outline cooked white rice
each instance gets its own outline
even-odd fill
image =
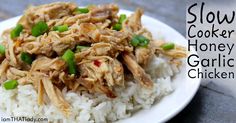
[[[37,94],[35,90],[32,85],[17,86],[19,88],[12,90],[6,90],[0,87],[0,110],[4,111],[10,116],[19,116],[48,118],[50,121],[57,122],[59,121],[65,123],[101,123],[110,122],[129,117],[136,111],[142,108],[149,108],[153,104],[155,100],[160,100],[164,96],[168,94],[173,91],[171,83],[171,76],[175,75],[178,70],[175,66],[168,65],[165,58],[155,58],[151,64],[147,71],[152,77],[155,83],[153,90],[148,90],[142,87],[138,84],[132,81],[126,82],[126,88],[116,88],[115,90],[118,95],[118,97],[114,99],[107,98],[104,94],[98,94],[94,95],[83,92],[79,93],[69,92],[65,89],[63,91],[65,98],[71,105],[72,112],[70,118],[65,118],[61,112],[53,105],[49,103],[49,104],[40,107],[37,103]]]

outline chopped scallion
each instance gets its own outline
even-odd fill
[[[89,9],[87,8],[79,8],[79,7],[75,9],[75,12],[76,14],[87,13],[89,12]]]
[[[113,25],[113,28],[111,29],[118,31],[120,31],[122,27],[122,25],[117,23],[118,24]]]
[[[137,47],[137,46],[142,47],[147,47],[150,41],[150,40],[145,37],[141,35],[134,35],[132,39],[131,38],[131,42],[130,42],[132,46]]]
[[[76,66],[74,61],[70,61],[72,62],[66,62],[68,63],[69,73],[72,74],[76,74]]]
[[[48,31],[49,28],[46,22],[40,21],[34,25],[31,31],[33,36],[37,37],[43,34]]]
[[[71,74],[76,74],[76,68],[75,59],[74,52],[69,49],[63,54],[62,59],[65,60],[68,66],[69,72]]]
[[[121,14],[119,18],[118,23],[122,24],[125,19],[126,19],[126,15],[125,14]]]
[[[15,89],[18,85],[18,81],[16,80],[9,80],[3,83],[3,87],[7,90]]]
[[[134,37],[133,39],[132,37],[131,44],[132,46],[137,47],[139,43],[139,40],[138,39]]]
[[[15,28],[11,30],[10,35],[12,39],[13,39],[19,36],[23,29],[23,26],[21,24],[17,24]]]
[[[117,23],[114,25],[113,25],[112,29],[118,31],[120,31],[122,28],[122,22],[126,19],[126,15],[125,14],[121,14],[119,18],[118,23]]]
[[[27,52],[22,52],[20,58],[21,56],[21,60],[26,63],[28,64],[32,64],[33,60],[30,54],[26,53]]]
[[[60,26],[56,26],[52,29],[55,31],[63,32],[68,30],[68,26],[66,25],[62,25]]]
[[[174,49],[175,45],[174,43],[166,43],[161,46],[163,50],[169,50]]]
[[[3,56],[5,55],[5,47],[2,45],[0,45],[0,55]]]
[[[139,46],[143,47],[147,47],[149,43],[149,39],[148,39],[145,37],[141,35],[136,36],[138,37],[139,42]]]

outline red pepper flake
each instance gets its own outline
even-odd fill
[[[101,63],[99,60],[94,60],[94,65],[98,67],[100,67]]]

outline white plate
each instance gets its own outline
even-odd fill
[[[130,118],[119,121],[119,123],[154,123],[165,122],[167,121],[181,111],[191,100],[194,96],[198,89],[200,84],[200,79],[189,79],[187,76],[186,68],[188,67],[185,63],[185,66],[173,81],[173,83],[175,90],[173,93],[163,98],[160,102],[155,104],[151,109],[146,110],[142,110],[136,113]],[[163,23],[153,18],[144,15],[143,17],[142,15],[142,22],[144,26],[145,27],[152,32],[154,39],[157,38],[164,37],[167,41],[171,41],[182,45],[187,46],[187,40],[180,34],[177,31]],[[17,17],[4,21],[0,23],[0,34],[1,34],[3,30],[7,29],[14,26],[19,18],[20,17]],[[120,10],[120,13],[123,13],[128,15],[132,13],[131,11],[124,10]],[[5,115],[2,113],[0,113],[0,117],[1,116]],[[190,53],[196,53],[195,51],[191,51]]]

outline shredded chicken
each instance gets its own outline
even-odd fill
[[[82,73],[81,77],[82,85],[85,85],[85,87],[92,91],[93,90],[103,92],[108,96],[111,97],[115,97],[112,91],[111,92],[111,87],[115,86],[116,85],[123,86],[124,84],[124,78],[123,67],[121,63],[118,60],[110,58],[111,57],[101,56],[97,56],[92,57],[87,57],[89,58],[80,62],[79,69],[81,70],[80,73]]]
[[[179,45],[175,45],[175,48],[170,50],[162,50],[164,49],[160,47],[164,44],[165,44],[165,41],[156,41],[152,43],[154,44],[152,45],[155,45],[155,52],[158,54],[163,54],[172,58],[177,59],[183,58],[187,57],[187,52],[185,47]]]
[[[124,31],[130,32],[131,33],[139,31],[142,27],[141,21],[141,17],[143,13],[143,10],[141,9],[137,9],[134,14],[133,14],[127,19],[126,20],[123,24],[122,26],[123,26]]]
[[[9,66],[9,61],[8,63],[7,59],[4,59],[1,64],[0,69],[0,81],[1,79],[0,83],[5,82],[3,81],[7,80],[6,72]]]
[[[48,103],[45,99],[49,98],[51,103],[57,107],[66,117],[72,113],[70,104],[63,98],[62,89],[65,88],[71,91],[86,91],[92,94],[97,93],[104,94],[108,97],[112,98],[116,98],[115,88],[121,88],[126,87],[125,78],[133,78],[144,88],[153,88],[153,82],[149,75],[145,71],[145,66],[149,64],[153,57],[160,54],[173,58],[168,62],[175,64],[182,64],[178,59],[186,56],[185,48],[178,45],[174,49],[166,51],[161,48],[162,42],[153,40],[151,32],[142,26],[141,18],[143,13],[143,9],[138,9],[130,16],[122,22],[122,29],[118,31],[112,28],[118,22],[119,18],[118,13],[120,8],[114,4],[99,5],[88,8],[88,13],[80,13],[76,12],[77,5],[73,3],[61,2],[38,6],[32,6],[27,9],[24,14],[17,23],[22,25],[23,29],[18,36],[12,39],[11,34],[14,29],[12,28],[4,31],[2,35],[3,40],[0,44],[5,47],[5,54],[0,54],[0,83],[10,80],[17,80],[19,85],[33,84],[38,94],[38,104],[41,105]],[[49,28],[38,36],[33,36],[32,32],[32,28],[40,21],[45,23]],[[139,35],[144,36],[147,44],[145,47],[135,46],[131,43],[134,35]],[[61,31],[55,30],[55,26],[66,25],[68,29]],[[66,57],[74,59],[68,59],[63,57],[67,50],[74,52]],[[129,75],[124,73],[125,65],[128,69]],[[70,68],[73,67],[75,73],[71,73]],[[22,57],[22,52],[28,55]]]
[[[141,21],[141,17],[143,13],[143,10],[141,9],[137,9],[134,14],[133,14],[127,19],[126,20],[123,24],[123,28],[125,32],[133,34],[141,34],[145,36],[150,40],[152,40],[152,37],[149,31],[142,27]],[[137,47],[133,50],[135,51],[134,54],[138,63],[143,66],[146,66],[152,58],[154,56],[154,52],[152,46],[150,45],[149,44],[147,48],[139,47]]]
[[[76,4],[72,3],[66,3],[58,2],[56,3],[48,4],[35,7],[33,6],[29,7],[25,12],[25,13],[22,17],[18,22],[19,23],[23,25],[26,29],[30,30],[34,23],[41,21],[49,21],[54,19],[58,19],[62,18],[66,16],[72,16],[72,14],[75,8],[76,8]]]
[[[57,87],[53,86],[53,85],[52,81],[44,77],[45,78],[42,78],[43,85],[46,92],[48,96],[54,105],[60,109],[65,115],[66,116],[68,117],[69,116],[71,112],[70,111],[70,106],[68,102],[64,99],[62,94],[60,90]]]
[[[44,94],[44,88],[43,84],[41,80],[39,80],[38,93],[38,103],[39,105],[43,105],[44,101],[44,96],[43,98]]]
[[[16,79],[16,80],[26,76],[28,73],[29,72],[25,71],[19,70],[13,67],[10,67],[7,71],[6,73],[7,79],[10,79],[8,80],[12,79]]]
[[[146,73],[145,72],[142,67],[138,65],[138,63],[134,60],[134,56],[132,56],[132,54],[125,53],[121,56],[123,56],[124,62],[128,68],[132,73],[134,77],[134,79],[135,79],[142,85],[149,88],[153,86],[153,83],[149,75]]]

